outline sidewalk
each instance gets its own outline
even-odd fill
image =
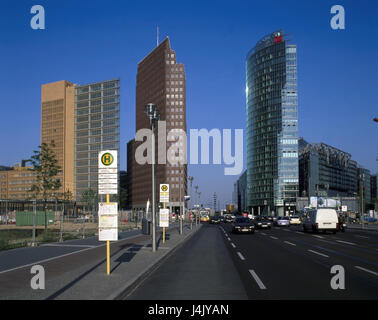
[[[44,299],[73,300],[106,300],[115,299],[120,294],[154,267],[161,260],[180,246],[202,227],[201,225],[195,226],[190,231],[190,224],[184,224],[183,229],[183,234],[179,235],[179,228],[175,226],[166,230],[166,240],[163,244],[162,233],[161,229],[157,231],[157,251],[153,253],[151,247],[151,236],[142,235],[116,242],[111,243],[111,255],[110,276],[106,275],[106,247],[102,246],[100,250],[103,255],[95,260],[97,261],[79,267],[75,266],[75,262],[79,257],[71,257],[58,265],[44,265],[46,276],[46,285],[44,290],[32,290],[29,285],[23,289],[8,295],[0,297],[0,299],[15,299],[40,300]],[[59,273],[58,267],[65,268],[65,271]],[[52,277],[48,277],[53,271],[58,273]],[[30,274],[30,270],[24,270],[29,272],[29,280],[34,276]]]

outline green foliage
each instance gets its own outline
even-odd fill
[[[92,211],[94,206],[96,202],[97,204],[97,195],[95,191],[92,189],[90,188],[82,192],[81,197],[81,201],[85,203],[89,211]]]
[[[32,163],[33,169],[29,169],[36,174],[36,182],[32,186],[30,190],[31,198],[35,199],[38,198],[45,200],[45,201],[52,198],[58,198],[57,190],[59,190],[61,186],[61,181],[55,177],[60,173],[61,169],[58,165],[58,161],[53,150],[55,146],[54,142],[52,140],[50,144],[42,143],[39,147],[38,145],[39,150],[33,150],[34,154],[28,161]]]

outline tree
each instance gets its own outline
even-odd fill
[[[97,197],[97,195],[93,189],[90,188],[82,192],[81,197],[81,201],[85,203],[89,211],[92,211],[93,207]]]
[[[38,198],[43,200],[45,204],[44,208],[45,216],[45,232],[47,229],[47,223],[46,206],[47,200],[57,197],[57,193],[61,186],[61,182],[57,175],[61,172],[61,168],[58,164],[57,165],[58,161],[54,152],[53,149],[55,146],[54,141],[51,141],[50,145],[43,143],[39,146],[38,145],[39,150],[34,150],[34,155],[27,161],[32,163],[33,168],[29,170],[34,172],[36,177],[36,181],[31,187],[29,191],[32,198],[36,199]]]

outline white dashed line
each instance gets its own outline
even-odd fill
[[[233,243],[231,243],[232,247],[235,248],[236,248],[235,244]]]
[[[283,231],[290,232],[292,230],[284,229],[283,230]]]
[[[262,232],[261,233],[262,235],[266,235],[266,233]]]
[[[317,235],[312,235],[315,237],[319,238],[324,239],[324,237]]]
[[[363,236],[355,235],[355,237],[363,238],[365,239],[369,239],[371,238]]]
[[[326,255],[318,252],[317,251],[309,250],[308,251],[321,256],[329,258],[327,257],[330,257]]]
[[[305,235],[304,234],[303,232],[295,231],[297,234]]]
[[[245,259],[241,253],[239,252],[237,252],[238,255],[241,260],[245,260]]]
[[[277,240],[278,240],[278,238],[273,236],[270,236],[270,238]]]
[[[254,270],[249,270],[250,273],[260,288],[261,289],[263,290],[266,289],[265,285],[263,283],[256,273],[255,272]]]
[[[360,266],[356,266],[354,267],[364,271],[375,275],[378,276],[378,273],[375,272],[361,267]]]
[[[296,244],[286,241],[283,241],[286,243],[293,246],[296,246]]]
[[[228,241],[232,241],[231,240],[228,236],[227,240],[228,238]]]
[[[346,241],[336,240],[337,242],[342,243],[353,245],[357,245],[354,243],[348,242]]]

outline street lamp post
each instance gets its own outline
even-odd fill
[[[195,188],[196,198],[196,202],[198,202],[198,185],[193,188]],[[197,219],[198,211],[196,211],[195,220],[195,224],[197,228]]]
[[[155,186],[155,136],[154,134],[156,122],[159,120],[160,116],[159,112],[156,108],[155,104],[150,103],[145,106],[145,111],[147,115],[150,120],[151,129],[151,133],[152,153],[151,151],[152,159],[152,252],[156,252],[156,229],[155,222],[156,214],[155,209],[156,211]]]
[[[189,176],[188,180],[190,181],[191,191],[190,199],[191,203],[190,205],[191,221],[190,228],[192,229],[193,216],[192,207],[192,183],[194,178],[192,177],[194,176]]]
[[[179,218],[180,216],[179,220],[180,226],[179,231],[180,235],[182,234],[183,230],[183,213],[181,209],[182,209],[181,200],[182,202],[181,183],[181,177],[182,175],[181,164],[180,162],[179,171],[180,175],[179,180]]]

